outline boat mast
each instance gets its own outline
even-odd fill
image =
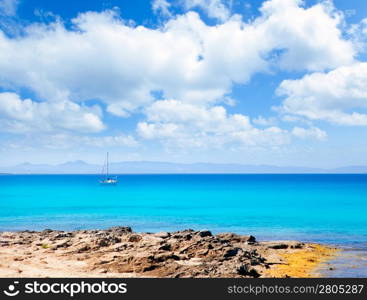
[[[107,151],[107,168],[106,177],[108,177],[108,173],[109,171],[108,166],[109,168],[108,164],[109,166],[109,160],[108,162],[109,157],[109,153]]]

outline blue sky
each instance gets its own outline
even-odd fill
[[[247,1],[205,0],[176,0],[132,1],[126,0],[88,1],[0,0],[0,166],[29,162],[52,164],[81,159],[98,164],[109,150],[114,161],[139,160],[182,162],[209,162],[324,167],[335,167],[349,165],[367,165],[367,66],[366,62],[367,2],[357,0],[312,1],[290,0]]]

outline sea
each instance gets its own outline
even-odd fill
[[[117,185],[101,185],[99,175],[0,175],[0,231],[41,230],[48,228],[62,230],[102,229],[114,226],[131,226],[135,232],[150,232],[173,231],[191,228],[195,230],[210,229],[213,233],[230,232],[253,235],[259,240],[295,240],[330,244],[364,252],[367,248],[367,174],[209,174],[121,175]]]

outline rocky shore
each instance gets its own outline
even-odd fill
[[[336,254],[336,249],[320,245],[290,241],[274,242],[257,242],[255,237],[228,233],[213,235],[209,230],[199,231],[187,230],[175,232],[147,233],[134,233],[130,227],[114,227],[106,230],[90,230],[66,232],[47,229],[41,232],[29,231],[0,233],[0,277],[171,277],[175,278],[184,277],[303,277],[318,276],[312,272],[319,264],[332,258]]]

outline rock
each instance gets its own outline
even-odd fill
[[[132,231],[131,227],[115,226],[117,227],[112,227],[108,229],[107,230],[107,231],[118,234],[123,234],[132,233]]]
[[[274,249],[287,249],[288,247],[288,245],[283,243],[279,244],[277,244],[269,246],[269,248]]]
[[[72,237],[75,235],[71,232],[67,232],[65,233],[61,233],[57,234],[52,238],[55,239],[60,239],[65,238]]]
[[[47,235],[54,232],[54,231],[50,229],[46,229],[42,231],[41,234],[42,235]]]
[[[180,257],[174,254],[159,254],[152,256],[148,257],[149,260],[153,262],[165,262],[171,259],[176,260],[180,260]]]
[[[228,258],[231,257],[236,256],[241,249],[239,248],[232,248],[234,249],[229,249],[225,252],[224,257],[224,258]]]
[[[172,235],[170,233],[166,232],[161,232],[157,233],[154,233],[153,236],[164,239],[168,238]]]
[[[109,246],[109,242],[108,239],[104,238],[106,239],[101,239],[97,241],[97,245],[101,247],[105,247]]]
[[[245,238],[247,243],[256,243],[256,238],[253,236],[251,235]]]
[[[57,244],[52,247],[53,250],[61,248],[67,248],[71,246],[72,244],[70,240],[66,240],[68,241],[63,241]]]
[[[75,268],[83,271],[86,275],[95,276],[108,270],[109,275],[130,272],[135,277],[259,277],[270,266],[278,262],[279,254],[278,249],[287,249],[287,254],[305,245],[296,241],[276,242],[257,242],[254,236],[228,233],[214,235],[208,230],[195,231],[191,230],[184,230],[171,233],[166,232],[154,233],[133,233],[130,227],[113,227],[106,230],[82,230],[69,232],[46,230],[41,232],[5,233],[0,233],[0,245],[9,253],[13,250],[18,252],[14,253],[10,262],[20,264],[23,258],[28,263],[33,262],[32,256],[39,255],[51,264],[55,259],[59,259],[61,264],[65,263],[67,268],[70,261],[76,261]],[[51,270],[38,262],[44,274],[50,274]],[[45,245],[49,245],[53,248],[47,249]],[[21,275],[28,275],[26,270]],[[39,253],[31,253],[32,249]]]
[[[189,229],[187,230],[175,232],[173,233],[172,237],[176,239],[180,239],[191,240],[194,232],[192,229]]]
[[[243,264],[237,268],[237,273],[240,275],[244,276],[248,276],[252,277],[257,278],[261,276],[256,269],[252,268],[247,264]]]
[[[163,245],[158,249],[160,250],[167,251],[171,251],[172,246],[169,244],[165,244]]]
[[[131,235],[128,240],[130,242],[138,242],[142,239],[141,235]]]
[[[301,249],[305,246],[304,245],[303,243],[296,243],[295,245],[291,245],[291,248],[294,249]]]
[[[148,266],[144,268],[143,267],[143,272],[146,272],[151,271],[157,268],[159,266],[153,265],[149,265],[151,266]]]
[[[25,259],[21,257],[16,257],[15,256],[14,261],[22,261]]]
[[[82,247],[77,250],[78,254],[79,253],[85,252],[90,250],[92,248],[88,245],[86,245]]]
[[[212,236],[212,233],[208,230],[201,230],[203,231],[199,231],[199,233],[198,233],[200,237],[203,237]]]

